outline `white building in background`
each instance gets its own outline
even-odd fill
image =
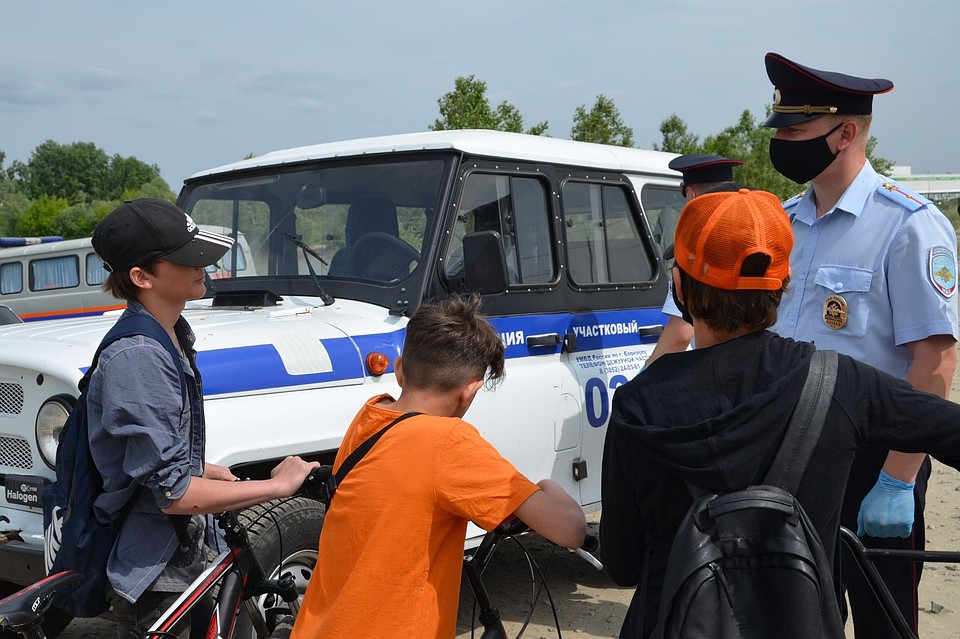
[[[911,166],[892,166],[890,176],[905,186],[931,199],[937,196],[960,193],[960,174],[912,174]]]

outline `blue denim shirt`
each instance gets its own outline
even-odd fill
[[[104,479],[104,491],[95,504],[98,517],[108,520],[120,513],[132,495],[137,499],[125,521],[107,566],[108,579],[118,594],[133,602],[154,583],[179,545],[177,535],[170,518],[160,510],[185,494],[191,477],[203,475],[205,435],[202,406],[202,386],[195,365],[194,336],[186,320],[181,317],[174,328],[189,360],[182,360],[187,391],[183,396],[175,364],[166,349],[156,341],[144,336],[121,338],[104,350],[88,387],[88,412],[90,445],[93,458]],[[126,314],[148,314],[145,307],[130,300]]]

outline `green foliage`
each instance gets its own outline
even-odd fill
[[[494,109],[486,96],[487,84],[471,75],[467,77],[456,77],[454,90],[447,93],[437,101],[441,117],[435,120],[428,128],[433,131],[466,129],[488,129],[511,132],[523,132],[523,118],[518,108],[505,100]],[[548,127],[548,121],[543,121],[530,128],[525,132],[535,135],[544,135]]]
[[[28,197],[35,199],[45,195],[65,199],[74,204],[96,200],[109,200],[120,199],[125,190],[141,188],[145,184],[160,178],[159,168],[155,165],[148,165],[134,157],[109,156],[92,143],[78,142],[63,146],[50,139],[35,148],[27,164],[15,160],[8,173],[14,177]]]
[[[56,235],[56,220],[70,207],[69,203],[65,198],[42,195],[32,202],[15,220],[15,235],[26,236]]]
[[[692,154],[700,152],[700,144],[699,137],[689,132],[686,124],[677,114],[673,114],[661,122],[659,129],[662,136],[662,144],[653,143],[653,150],[681,154]]]
[[[570,136],[572,140],[630,147],[634,146],[633,130],[624,124],[619,111],[612,100],[601,94],[597,96],[595,103],[589,113],[583,105],[577,107],[574,118]]]

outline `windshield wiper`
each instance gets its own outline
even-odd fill
[[[298,237],[292,235],[282,230],[276,229],[277,233],[300,248],[303,252],[305,261],[318,296],[326,306],[332,305],[336,300],[324,290],[308,256],[313,256],[323,264],[329,266],[329,265],[321,256]]]

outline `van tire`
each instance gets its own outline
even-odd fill
[[[291,572],[295,579],[301,598],[316,564],[319,539],[325,512],[324,506],[316,501],[303,496],[266,502],[243,509],[238,515],[239,522],[247,529],[251,546],[259,559],[268,578],[277,578],[282,572]],[[282,606],[284,602],[274,595],[258,597],[258,605],[262,610]]]

